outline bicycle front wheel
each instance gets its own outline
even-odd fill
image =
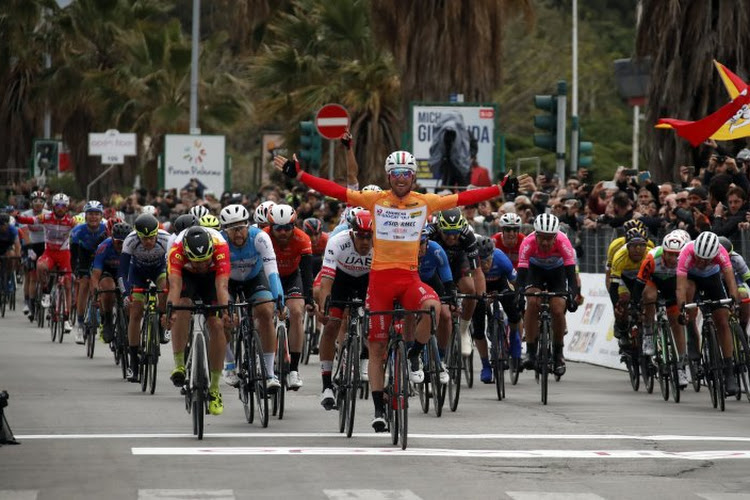
[[[445,396],[446,388],[440,381],[441,366],[436,336],[432,336],[428,345],[429,365],[430,381],[432,392],[433,402],[433,406],[436,417],[441,417],[442,413],[442,409],[445,401]]]
[[[541,402],[547,406],[548,398],[549,367],[550,359],[550,330],[549,317],[543,317],[541,321],[540,330],[540,335],[538,341],[538,351],[537,360],[539,372],[541,391]]]
[[[258,332],[254,330],[252,334],[252,339],[249,354],[250,374],[252,386],[251,391],[251,400],[254,396],[257,408],[259,420],[263,428],[267,428],[269,421],[269,403],[266,388],[267,374],[261,341]],[[252,403],[252,399],[249,403],[251,407],[249,412],[253,412]],[[252,423],[252,415],[248,422]]]
[[[405,450],[407,446],[408,432],[408,408],[409,386],[409,374],[408,361],[406,355],[405,347],[403,342],[399,342],[397,346],[396,359],[396,381],[395,386],[397,397],[397,406],[396,410],[399,427],[399,436],[401,443],[401,449]]]
[[[681,390],[679,383],[679,375],[678,371],[680,367],[679,364],[680,363],[672,336],[671,330],[668,325],[664,325],[664,332],[666,343],[665,342],[669,376],[669,381],[673,400],[676,404],[680,402]]]
[[[347,409],[346,416],[345,429],[347,438],[351,438],[353,432],[357,397],[357,393],[360,383],[360,370],[359,366],[360,362],[359,358],[360,348],[360,338],[357,334],[352,340],[348,350],[347,363],[347,380],[345,386],[346,391],[344,403]]]
[[[460,342],[460,336],[453,330],[446,355],[450,379],[448,386],[449,407],[454,413],[457,409],[459,400],[461,384],[462,366],[462,360]]]
[[[279,420],[283,419],[285,400],[285,395],[287,388],[287,376],[289,373],[289,365],[287,359],[289,355],[288,349],[287,332],[285,324],[281,323],[277,328],[277,352],[275,361],[276,363],[276,373],[279,378],[281,386],[274,394],[273,411],[273,415],[278,417]]]
[[[189,389],[191,393],[192,405],[191,411],[193,418],[193,427],[194,433],[200,441],[203,439],[204,427],[204,418],[206,410],[206,396],[208,389],[208,375],[205,371],[205,362],[207,354],[203,335],[196,335],[193,341],[192,350],[193,361],[192,365],[193,375],[192,373],[193,380]]]

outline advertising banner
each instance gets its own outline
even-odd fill
[[[164,189],[180,189],[190,183],[191,179],[195,179],[207,189],[213,191],[218,198],[225,190],[226,164],[226,152],[225,136],[193,135],[165,135],[164,173]]]
[[[446,114],[460,114],[458,128],[468,131],[476,142],[477,150],[476,154],[477,162],[480,166],[488,170],[490,179],[494,179],[493,174],[496,168],[498,119],[497,105],[491,104],[465,103],[426,104],[419,103],[412,103],[411,108],[410,121],[411,149],[419,164],[418,178],[423,186],[433,186],[440,177],[440,173],[437,168],[430,168],[429,161],[431,153],[430,149],[434,142],[442,138],[441,129],[446,126]]]

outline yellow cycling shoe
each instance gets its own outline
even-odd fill
[[[224,406],[223,408],[222,394],[217,390],[215,391],[209,391],[209,413],[212,415],[221,415],[223,412]]]

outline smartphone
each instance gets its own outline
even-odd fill
[[[623,172],[623,174],[629,176],[633,176],[638,175],[638,170],[636,169],[625,169],[621,172]]]
[[[616,182],[612,181],[607,181],[603,183],[603,188],[606,189],[617,189],[617,186]]]
[[[649,171],[643,171],[638,174],[638,181],[641,183],[651,179],[651,175]]]

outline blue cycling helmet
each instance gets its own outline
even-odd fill
[[[91,212],[98,212],[103,214],[104,210],[102,203],[96,200],[91,200],[86,203],[86,204],[83,211],[84,213]]]

